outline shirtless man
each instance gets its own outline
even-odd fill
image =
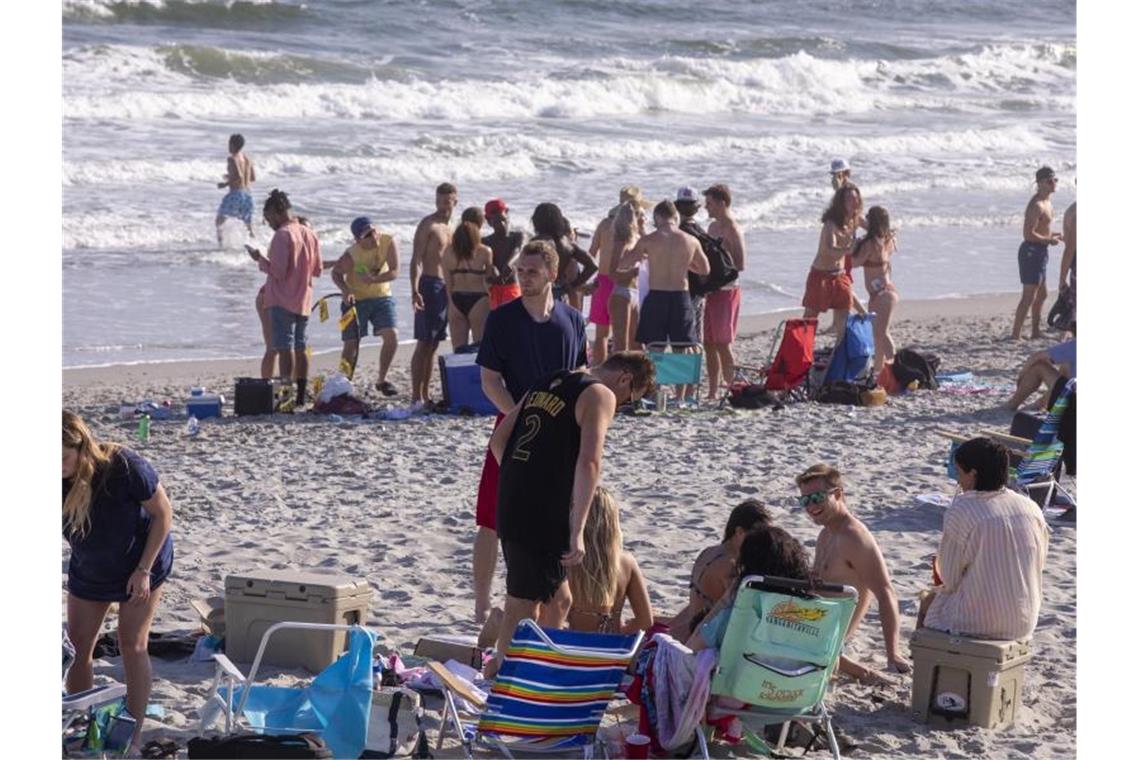
[[[717,399],[719,389],[730,386],[735,375],[735,361],[732,350],[737,331],[741,301],[741,289],[738,279],[707,295],[703,339],[709,380],[707,400]],[[711,221],[708,228],[708,236],[720,239],[738,272],[744,272],[746,255],[743,237],[739,227],[731,212],[731,192],[725,184],[715,184],[704,191],[706,209]]]
[[[510,230],[508,205],[500,198],[493,198],[484,205],[484,212],[486,220],[493,230],[492,234],[482,238],[482,243],[492,249],[494,272],[488,279],[490,304],[492,310],[521,296],[521,290],[515,270],[515,264],[527,239],[526,233],[518,230]]]
[[[1077,204],[1075,200],[1064,212],[1062,225],[1064,248],[1061,263],[1058,287],[1059,291],[1067,287],[1076,288],[1076,272]]]
[[[899,615],[897,601],[887,568],[875,539],[863,523],[847,510],[840,471],[825,464],[816,464],[795,478],[800,491],[799,504],[816,524],[822,526],[817,542],[812,577],[825,582],[852,585],[860,594],[845,639],[850,641],[866,613],[872,596],[877,600],[888,665],[894,672],[907,673],[911,668],[899,651]],[[881,680],[880,675],[842,655],[839,670],[860,680]]]
[[[409,266],[414,318],[414,337],[416,342],[411,361],[412,399],[413,411],[427,407],[433,365],[438,345],[447,335],[449,301],[443,277],[443,253],[451,241],[450,219],[457,202],[457,188],[446,181],[437,187],[435,199],[436,211],[420,220],[414,233],[412,258]]]
[[[1048,295],[1045,279],[1048,260],[1048,247],[1060,243],[1063,239],[1063,234],[1050,231],[1053,213],[1050,197],[1056,189],[1058,179],[1053,169],[1044,165],[1036,173],[1037,191],[1027,204],[1023,227],[1023,241],[1018,251],[1018,267],[1023,290],[1021,298],[1016,308],[1012,334],[1013,340],[1020,340],[1023,324],[1029,311],[1032,317],[1031,339],[1041,337],[1040,326],[1042,308]]]
[[[831,187],[836,191],[845,186],[853,184],[852,173],[849,163],[843,158],[834,158],[830,164]],[[852,305],[855,311],[860,314],[865,314],[866,310],[856,294],[852,289]],[[848,278],[853,281],[852,271],[853,265],[852,257],[849,255],[844,258],[844,269]],[[858,226],[865,229],[866,225],[864,217],[860,214]],[[833,332],[837,329],[834,323],[821,332]]]
[[[249,187],[256,179],[252,161],[242,151],[245,141],[243,135],[235,133],[230,136],[228,145],[230,154],[227,160],[227,171],[222,182],[217,183],[218,189],[229,188],[229,192],[223,198],[216,215],[216,225],[218,244],[222,246],[222,227],[227,217],[237,217],[245,222],[249,236],[253,238],[252,221],[253,202]]]

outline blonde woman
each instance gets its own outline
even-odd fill
[[[573,601],[567,619],[570,630],[626,634],[647,630],[653,623],[652,609],[644,577],[633,555],[624,550],[617,501],[609,490],[600,486],[596,490],[584,528],[585,556],[581,563],[570,567],[568,579]],[[622,624],[622,613],[627,600],[635,617]]]
[[[92,651],[110,604],[118,602],[118,634],[127,688],[127,709],[137,723],[129,752],[137,756],[145,711],[151,688],[151,672],[147,649],[150,625],[161,596],[161,586],[171,572],[173,556],[171,505],[154,469],[139,455],[115,444],[97,441],[79,415],[64,410],[62,421],[63,535],[69,541],[67,620],[68,634],[76,650],[76,658],[66,676],[67,693],[75,693],[93,687]]]
[[[600,269],[612,282],[608,304],[608,310],[613,337],[614,352],[640,348],[636,341],[639,313],[638,283],[639,264],[627,269],[618,269],[618,263],[624,254],[630,250],[644,233],[644,210],[633,201],[627,201],[618,208],[613,224],[612,244],[609,251],[602,251],[600,255]]]

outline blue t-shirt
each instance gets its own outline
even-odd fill
[[[556,301],[549,319],[544,322],[535,322],[525,308],[521,297],[490,311],[476,360],[479,365],[502,374],[508,391],[516,404],[537,381],[558,370],[573,370],[586,364],[586,324],[580,312],[564,303]]]
[[[71,552],[68,569],[68,590],[80,598],[95,601],[125,601],[129,599],[126,589],[131,575],[139,565],[153,517],[141,505],[155,494],[159,480],[158,475],[148,462],[131,450],[121,447],[112,457],[109,464],[96,470],[92,482],[93,492],[88,530],[82,538],[70,534],[65,519],[63,527],[63,537],[69,541]],[[173,542],[168,534],[151,569],[151,588],[157,588],[170,573],[173,559]],[[65,501],[72,484],[71,479],[63,479],[63,497]]]
[[[1077,358],[1076,343],[1076,338],[1057,344],[1047,349],[1047,353],[1052,361],[1056,364],[1066,364],[1071,372],[1070,377],[1074,378],[1077,376],[1076,365]]]

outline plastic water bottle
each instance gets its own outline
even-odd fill
[[[139,441],[145,443],[149,441],[150,423],[150,415],[145,414],[140,417],[137,432]]]
[[[190,414],[185,429],[185,434],[190,437],[195,436],[199,433],[200,429],[199,422],[196,416]]]

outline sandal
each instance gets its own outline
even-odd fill
[[[384,396],[392,397],[398,394],[397,388],[390,382],[386,380],[377,384],[376,387]]]

